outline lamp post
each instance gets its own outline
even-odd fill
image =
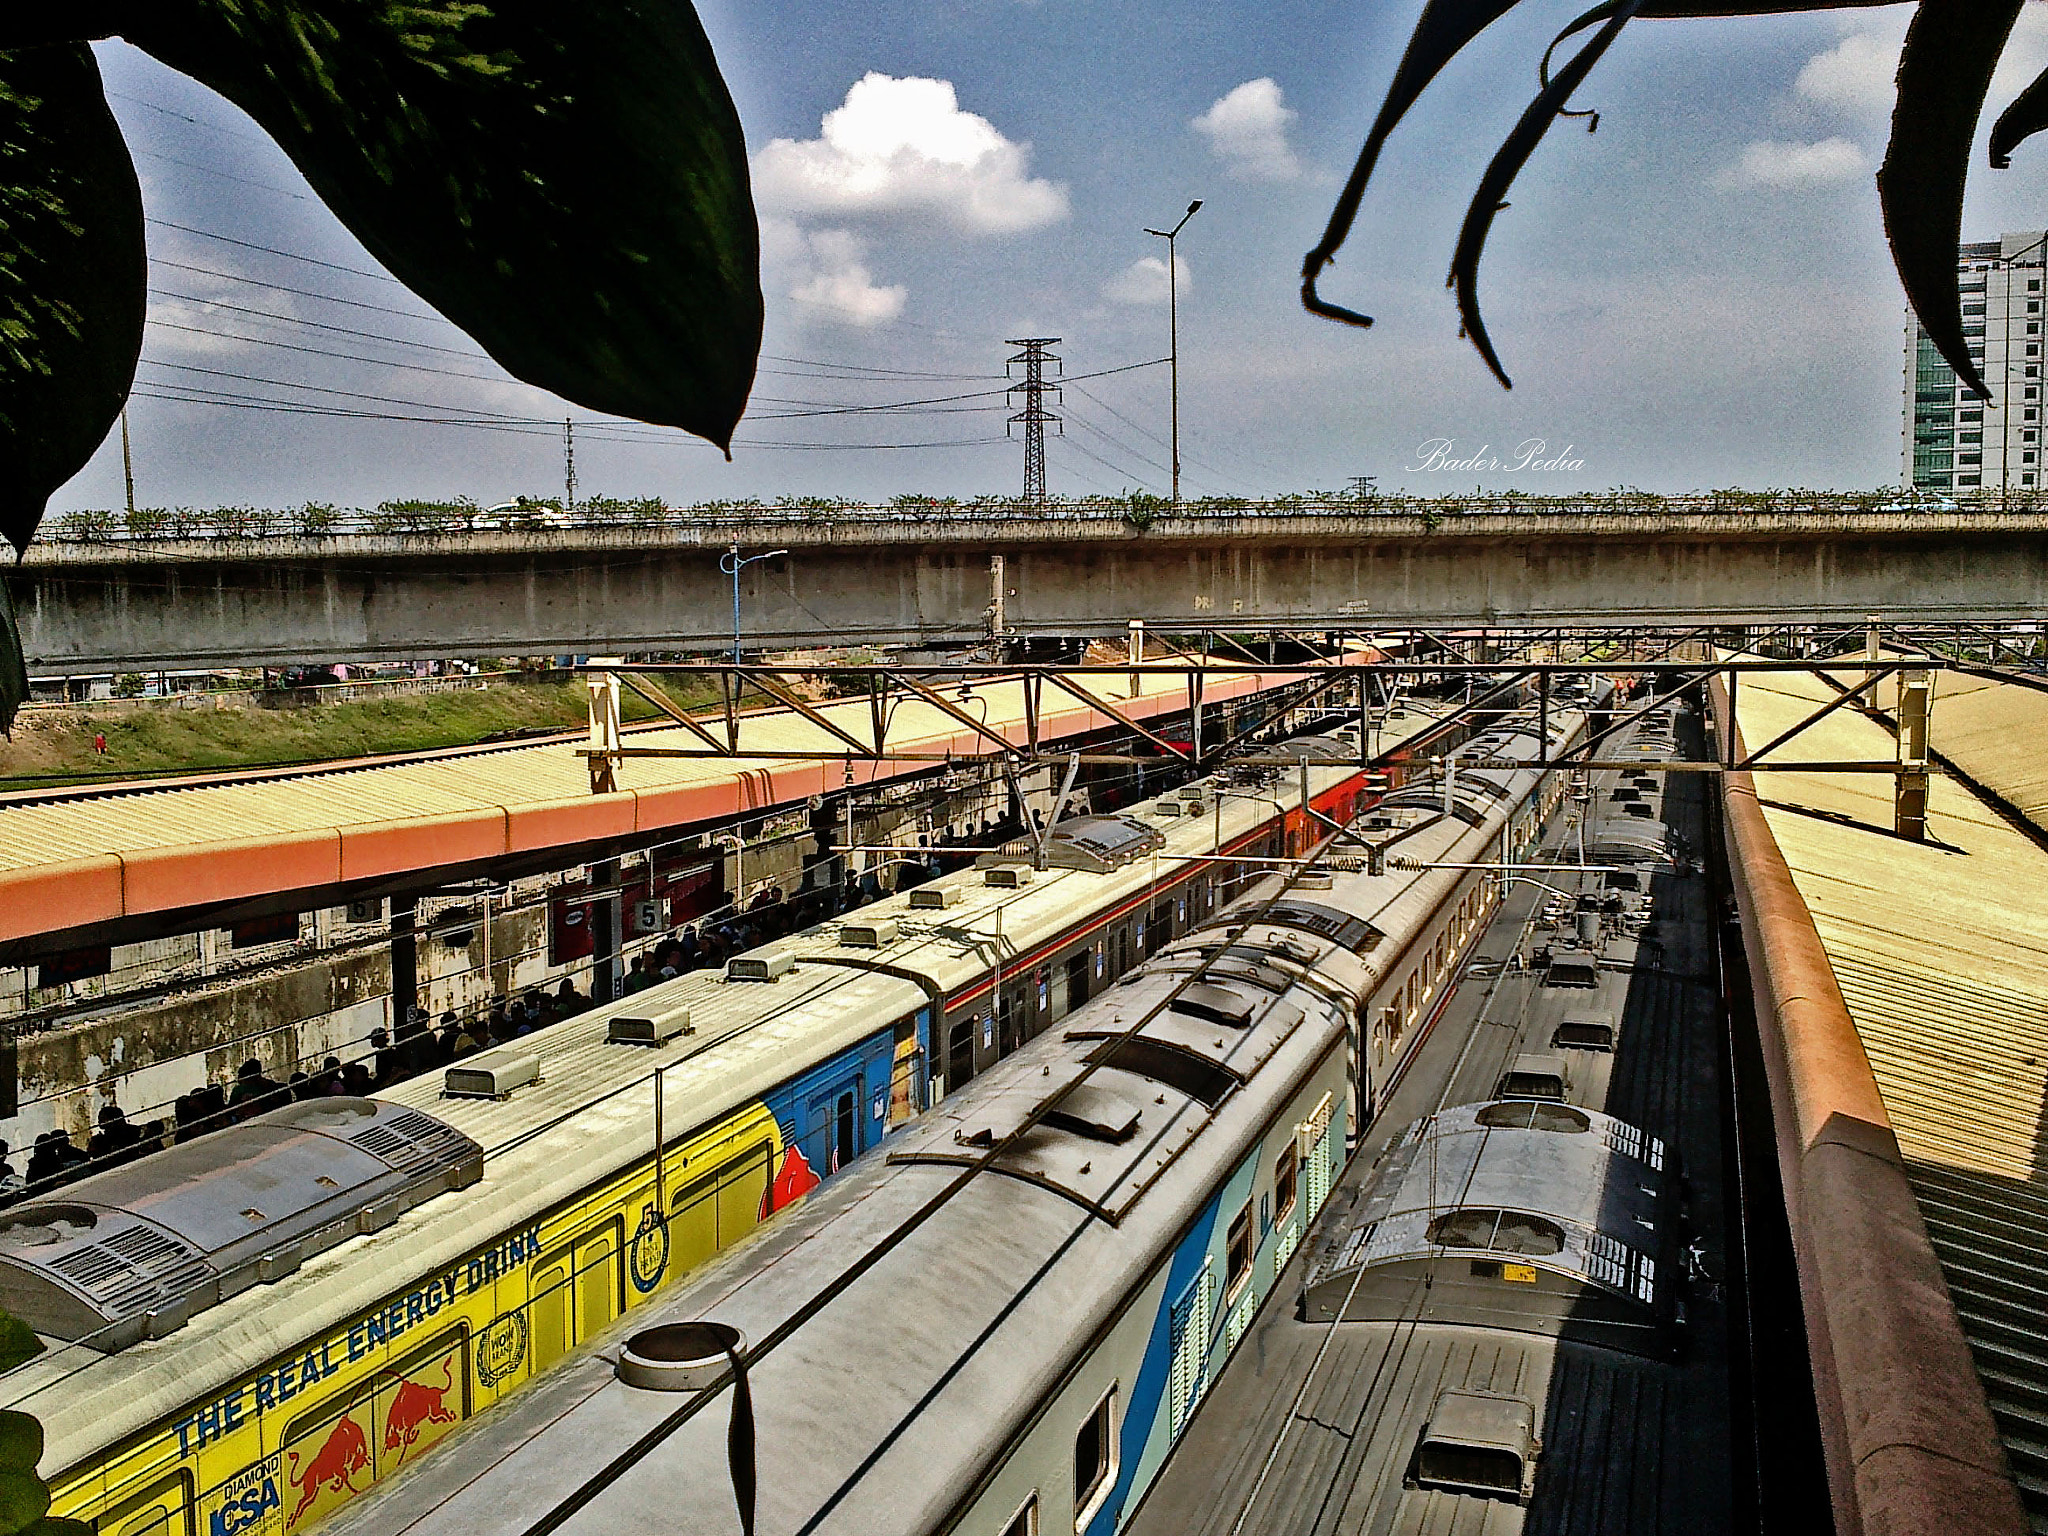
[[[1177,299],[1177,262],[1175,253],[1177,236],[1188,221],[1202,205],[1202,201],[1198,199],[1191,202],[1178,222],[1168,232],[1149,228],[1143,232],[1166,240],[1168,245],[1170,352],[1170,450],[1171,502],[1177,508],[1180,501],[1180,467],[1178,424]]]
[[[734,542],[720,560],[720,569],[732,577],[733,623],[733,662],[736,667],[742,660],[741,641],[740,574],[744,566],[759,561],[775,558],[790,553],[786,548],[744,557],[740,555],[738,542]]]

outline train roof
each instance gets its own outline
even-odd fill
[[[1638,1324],[1652,1327],[1664,1302],[1658,1268],[1668,1204],[1662,1141],[1599,1111],[1522,1099],[1461,1106],[1418,1121],[1390,1150],[1346,1224],[1325,1236],[1326,1251],[1305,1277],[1306,1316],[1395,1321],[1414,1300],[1403,1288],[1380,1289],[1360,1282],[1374,1270],[1439,1268],[1471,1275],[1471,1261],[1512,1263],[1595,1288],[1643,1313]],[[1497,1289],[1488,1306],[1500,1326],[1519,1326]],[[1549,1313],[1532,1311],[1528,1325],[1542,1332]]]
[[[1160,1003],[1181,977],[1155,963],[947,1097],[880,1156],[864,1158],[799,1208],[634,1313],[600,1344],[467,1430],[462,1453],[429,1460],[336,1513],[329,1530],[443,1536],[522,1532],[684,1401],[617,1382],[612,1357],[629,1334],[681,1319],[713,1318],[759,1344],[846,1274],[854,1276],[828,1305],[806,1312],[797,1336],[749,1365],[760,1466],[760,1529],[841,1532],[940,1528],[982,1477],[991,1449],[1010,1442],[1057,1379],[1212,1196],[1216,1168],[1232,1166],[1345,1040],[1346,1012],[1306,986],[1271,999],[1246,1029],[1208,1025],[1216,1066],[1234,1085],[1214,1101],[1173,1062],[1139,1052],[1123,1067],[1101,1067],[1061,1113],[941,1204],[933,1201],[991,1141],[1083,1071],[1117,1020]],[[642,1453],[605,1493],[561,1527],[568,1533],[724,1529],[732,1522],[724,1393],[714,1405]],[[921,1211],[925,1220],[893,1247],[884,1241]],[[1171,1052],[1186,1040],[1167,1033],[1153,1042]]]
[[[254,1285],[282,1278],[310,1256],[396,1220],[400,1213],[446,1190],[473,1184],[483,1173],[483,1147],[440,1120],[414,1109],[364,1098],[338,1097],[288,1105],[195,1142],[96,1175],[64,1188],[58,1197],[25,1202],[0,1214],[0,1303],[40,1334],[108,1351],[182,1327],[193,1314]]]
[[[440,1072],[424,1074],[378,1094],[375,1102],[429,1114],[485,1149],[484,1178],[405,1214],[386,1228],[309,1257],[289,1275],[224,1298],[198,1323],[88,1360],[62,1342],[0,1378],[0,1404],[37,1413],[47,1434],[46,1467],[59,1468],[263,1367],[264,1363],[491,1240],[518,1229],[646,1155],[652,1145],[653,1069],[665,1068],[665,1123],[680,1135],[754,1102],[791,1075],[794,1062],[823,1060],[942,993],[967,985],[997,955],[1013,959],[1072,925],[1079,912],[1110,909],[1148,889],[1155,879],[1149,858],[1104,874],[1051,870],[1018,890],[987,887],[979,870],[962,870],[764,948],[791,954],[793,969],[773,982],[729,982],[713,971],[691,973],[539,1031],[516,1044],[538,1058],[539,1078],[503,1099],[444,1099]],[[1208,851],[1221,815],[1226,841],[1274,813],[1278,796],[1231,790],[1207,816],[1161,821],[1169,851]],[[692,1031],[657,1047],[609,1043],[613,1017],[657,1018],[687,1011]],[[843,944],[846,926],[898,920],[899,939],[878,949]],[[1409,708],[1390,716],[1388,730],[1405,740],[1438,724],[1436,712]],[[956,905],[929,911],[910,907],[916,892],[956,890]],[[194,1160],[219,1160],[216,1135],[188,1145]],[[1341,769],[1315,767],[1312,788],[1339,781]],[[182,1146],[144,1160],[139,1167],[187,1152]]]

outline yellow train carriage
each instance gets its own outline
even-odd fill
[[[179,1415],[132,1437],[77,1475],[55,1480],[52,1513],[92,1521],[106,1536],[264,1536],[301,1531],[425,1451],[476,1412],[516,1390],[661,1286],[755,1229],[763,1218],[783,1145],[774,1115],[757,1103],[670,1149],[659,1159],[668,1219],[656,1215],[654,1156],[366,1310]]]

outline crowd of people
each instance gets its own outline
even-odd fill
[[[119,1106],[108,1102],[97,1114],[97,1128],[82,1151],[62,1128],[38,1135],[23,1173],[15,1172],[7,1143],[0,1140],[0,1204],[50,1190],[175,1144],[184,1144],[288,1104],[332,1096],[364,1096],[575,1017],[594,1005],[569,976],[554,986],[501,997],[468,1016],[449,1009],[436,1021],[419,1005],[408,1006],[394,1031],[371,1030],[367,1055],[349,1062],[328,1054],[316,1070],[295,1069],[283,1083],[269,1076],[260,1058],[244,1060],[231,1084],[207,1083],[177,1098],[172,1117],[134,1124]],[[771,886],[743,910],[683,926],[633,957],[619,987],[623,997],[691,972],[722,967],[730,957],[806,928],[883,895],[877,874],[870,872],[841,888],[813,889],[787,898]],[[940,872],[940,855],[904,864],[896,889],[924,882]]]

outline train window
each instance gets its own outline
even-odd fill
[[[1493,1208],[1461,1208],[1443,1214],[1428,1224],[1427,1240],[1435,1246],[1543,1256],[1558,1254],[1564,1246],[1564,1232],[1556,1223],[1534,1214]]]
[[[1002,1528],[1001,1536],[1039,1536],[1039,1502],[1035,1491]]]
[[[1114,1484],[1117,1471],[1116,1403],[1117,1391],[1113,1385],[1088,1414],[1076,1434],[1074,1463],[1075,1527],[1077,1531],[1085,1529],[1106,1500]]]
[[[193,1531],[192,1473],[181,1469],[142,1493],[126,1499],[112,1511],[98,1517],[96,1528],[113,1536],[190,1536]],[[260,1510],[268,1503],[264,1462],[258,1461],[256,1466],[208,1492],[219,1497],[217,1507],[238,1515],[252,1504]],[[215,1525],[222,1524],[216,1514]]]
[[[1089,1055],[1090,1062],[1105,1061],[1107,1065],[1160,1082],[1212,1109],[1219,1104],[1240,1081],[1235,1075],[1206,1058],[1181,1047],[1141,1036],[1129,1036],[1107,1042]]]
[[[1274,1180],[1276,1221],[1284,1220],[1291,1211],[1296,1201],[1299,1163],[1299,1152],[1296,1144],[1291,1138],[1276,1158]]]
[[[1230,1303],[1249,1278],[1252,1272],[1254,1252],[1252,1203],[1248,1200],[1229,1224],[1226,1254],[1225,1298],[1226,1306]]]
[[[1489,1128],[1535,1129],[1559,1133],[1584,1133],[1590,1130],[1590,1118],[1582,1112],[1567,1105],[1534,1100],[1520,1100],[1487,1105],[1478,1111],[1475,1119],[1479,1125]]]

